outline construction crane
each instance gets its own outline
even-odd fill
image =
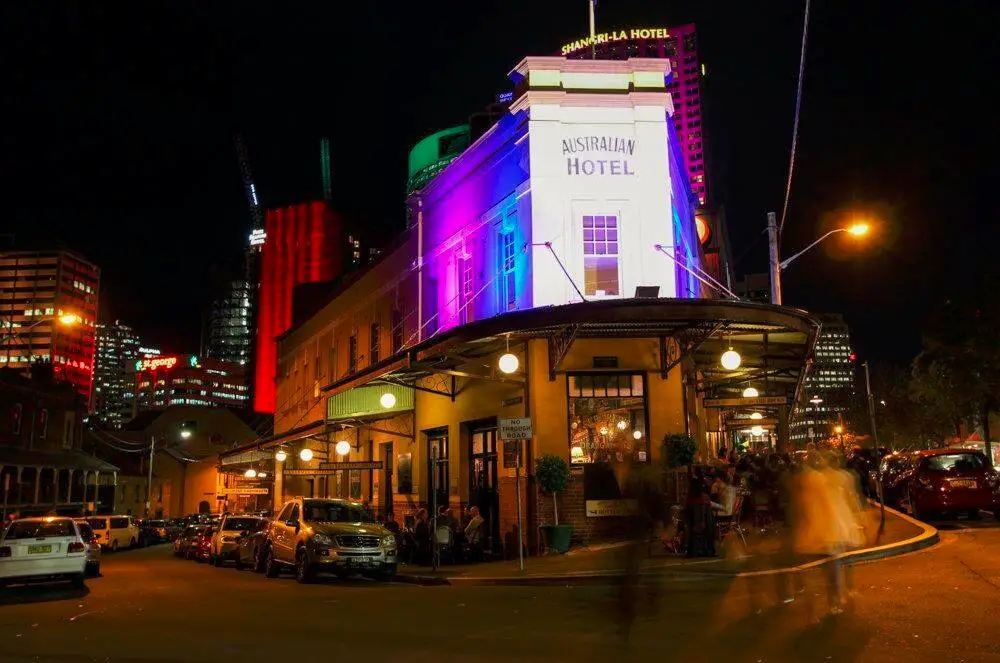
[[[330,201],[332,197],[331,169],[330,154],[330,143],[326,136],[321,139],[321,168],[324,200]]]
[[[251,230],[263,230],[265,227],[265,221],[263,211],[259,201],[255,185],[253,181],[245,142],[241,134],[235,134],[234,139],[240,168],[247,197],[253,223]]]

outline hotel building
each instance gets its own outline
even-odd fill
[[[660,464],[667,435],[691,435],[703,463],[731,439],[734,414],[759,410],[774,422],[767,425],[771,438],[786,444],[788,411],[800,392],[800,373],[819,324],[802,311],[716,299],[706,279],[689,183],[672,123],[673,107],[666,83],[670,60],[583,61],[558,57],[528,57],[511,72],[514,92],[507,114],[410,199],[413,223],[377,264],[332,292],[325,306],[279,338],[274,435],[220,455],[220,467],[235,478],[250,468],[274,475],[275,504],[290,495],[358,497],[402,520],[420,506],[477,504],[486,520],[486,546],[495,554],[516,555],[518,531],[532,552],[539,550],[538,526],[552,523],[552,498],[540,494],[532,469],[539,455],[557,455],[572,465],[571,487],[558,497],[560,516],[583,541],[621,533],[636,504],[623,497],[614,469],[627,464]],[[510,418],[530,418],[530,440],[510,439]],[[731,349],[740,354],[739,366],[721,367],[720,356]],[[754,382],[760,398],[740,398],[749,382]],[[523,527],[517,524],[519,488],[525,509]]]

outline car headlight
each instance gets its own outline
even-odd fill
[[[392,534],[383,538],[381,542],[384,548],[396,548],[396,539]]]
[[[321,533],[317,533],[313,535],[312,540],[315,544],[326,546],[334,546],[333,538],[328,535]]]

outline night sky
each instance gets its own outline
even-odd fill
[[[286,3],[22,3],[0,9],[0,70],[5,121],[0,127],[0,185],[4,203],[0,233],[14,232],[18,248],[57,243],[81,251],[102,268],[102,314],[134,325],[146,341],[174,351],[197,351],[202,313],[228,268],[239,256],[251,224],[232,140],[234,132],[244,133],[260,198],[269,207],[321,195],[319,140],[326,134],[332,143],[334,203],[353,221],[389,234],[402,230],[406,151],[425,134],[463,122],[506,87],[506,74],[525,54],[551,54],[587,32],[586,0],[440,0],[432,2]],[[919,324],[928,305],[975,287],[996,240],[996,195],[986,196],[986,181],[998,172],[984,152],[996,135],[986,98],[994,84],[985,34],[971,0],[955,0],[925,14],[914,5],[863,0],[816,0],[813,5],[798,164],[782,253],[792,254],[853,209],[876,216],[879,232],[864,252],[835,241],[799,260],[785,275],[786,304],[846,314],[862,359],[907,361],[919,348]],[[600,0],[597,30],[696,23],[708,76],[704,100],[715,197],[725,205],[739,273],[766,267],[765,214],[781,207],[787,170],[804,2],[797,0],[742,2],[731,0]]]

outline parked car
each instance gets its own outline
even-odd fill
[[[174,556],[183,557],[190,559],[189,550],[204,529],[205,525],[188,525],[182,533],[174,540]]]
[[[332,572],[342,579],[355,572],[381,580],[388,580],[395,576],[397,567],[396,540],[393,534],[375,522],[371,512],[361,504],[350,500],[297,498],[286,503],[268,529],[265,574],[269,577],[276,577],[283,568],[294,568],[297,581],[304,583],[309,582],[320,572]]]
[[[209,559],[214,566],[223,566],[226,561],[234,561],[239,567],[239,543],[241,539],[266,528],[268,522],[262,518],[251,516],[227,514],[222,517],[218,528],[213,535],[211,542]]]
[[[964,512],[971,518],[979,518],[981,509],[992,510],[996,515],[1000,502],[1000,475],[990,467],[986,457],[982,452],[967,449],[942,448],[931,450],[915,452],[912,459],[913,470],[906,474],[899,487],[901,494],[901,504],[915,517],[936,514],[953,515]]]
[[[100,538],[102,547],[114,553],[121,548],[135,548],[139,541],[139,528],[133,516],[98,516],[86,518],[88,523]]]
[[[94,577],[99,577],[101,564],[102,552],[100,538],[85,519],[77,519],[75,520],[82,539],[87,546],[85,571],[87,576]]]
[[[915,467],[913,452],[891,453],[884,457],[876,470],[872,471],[870,475],[870,484],[877,487],[879,481],[881,481],[884,502],[888,505],[899,506],[905,487],[905,480],[913,471]]]
[[[140,532],[139,537],[141,546],[154,545],[171,540],[169,537],[170,528],[167,520],[144,520],[139,523],[139,528]]]
[[[250,567],[255,573],[263,573],[265,569],[266,555],[266,546],[269,523],[268,519],[263,519],[263,528],[255,532],[249,532],[247,536],[240,536],[237,553],[238,557],[236,564],[237,568]]]
[[[192,551],[191,558],[200,563],[209,561],[210,557],[212,538],[217,529],[211,527],[207,527],[201,531],[192,544],[189,550]]]
[[[87,547],[76,524],[69,517],[39,517],[16,520],[8,526],[0,539],[0,584],[41,580],[67,580],[80,589],[84,587],[87,558]]]

